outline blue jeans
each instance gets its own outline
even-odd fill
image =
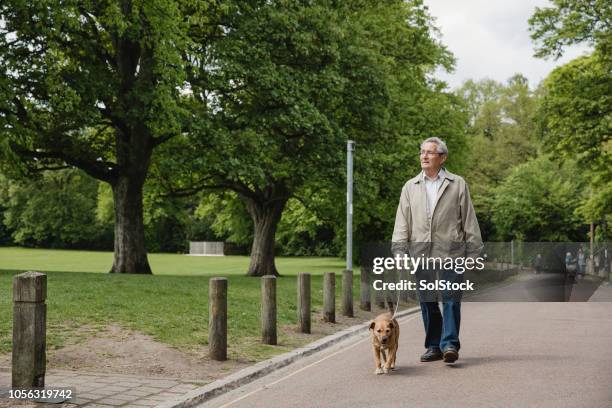
[[[426,334],[425,345],[426,348],[439,348],[443,351],[447,348],[453,346],[456,350],[460,350],[459,332],[460,326],[461,312],[460,314],[462,292],[449,290],[441,291],[442,305],[443,305],[441,314],[438,303],[438,297],[435,291],[425,290],[427,291],[420,290],[419,294],[421,310]],[[463,274],[458,274],[451,270],[440,271],[439,277],[447,281],[459,283],[463,281]],[[417,271],[417,279],[423,279],[429,282],[434,282],[436,278],[436,273],[431,271]]]
[[[420,302],[421,310],[426,334],[425,343],[425,348],[439,348],[443,351],[451,346],[459,350],[460,348],[459,334],[460,324],[460,315],[461,303],[456,301],[443,302],[442,315],[437,302]]]

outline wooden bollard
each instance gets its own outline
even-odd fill
[[[14,304],[13,323],[12,368],[12,388],[23,388],[44,387],[45,383],[46,361],[46,307],[45,303],[47,283],[45,274],[34,272],[26,272],[13,277],[13,300]]]
[[[218,277],[209,279],[209,350],[210,358],[214,360],[221,361],[227,360],[227,291],[228,283],[227,278],[220,278]]]
[[[262,303],[261,308],[262,341],[264,344],[275,345],[277,344],[277,317],[276,294],[276,277],[273,275],[266,275],[261,278]]]
[[[323,320],[326,322],[335,323],[335,275],[333,272],[324,273],[324,313]]]
[[[297,301],[298,307],[298,330],[302,333],[311,333],[311,275],[308,273],[299,273],[298,276]]]
[[[342,315],[349,317],[354,317],[353,306],[353,270],[344,270],[342,278]]]
[[[371,303],[370,286],[368,276],[369,276],[367,267],[362,265],[360,273],[360,309],[366,311],[371,311]]]

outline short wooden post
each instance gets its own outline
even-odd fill
[[[297,301],[298,307],[298,330],[302,333],[311,333],[311,277],[310,273],[299,273],[298,276]]]
[[[360,310],[371,311],[371,303],[370,286],[368,276],[368,269],[366,266],[362,266],[360,272]]]
[[[209,280],[209,348],[210,358],[214,360],[221,361],[227,360],[227,291],[228,283],[227,278],[216,277]]]
[[[324,273],[324,313],[323,320],[326,322],[335,323],[335,275],[333,272]]]
[[[344,316],[350,317],[354,317],[353,306],[353,270],[344,270],[342,278],[342,291],[343,295],[342,312]]]
[[[26,272],[13,277],[13,334],[12,357],[12,388],[22,388],[45,387],[46,360],[46,307],[45,303],[47,283],[46,275],[38,272]]]
[[[273,275],[266,275],[261,278],[261,292],[262,296],[261,313],[262,341],[264,344],[275,345],[277,344],[277,316],[276,293],[276,277]]]

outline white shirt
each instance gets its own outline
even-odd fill
[[[437,200],[438,192],[445,178],[445,172],[444,168],[441,168],[438,173],[436,179],[431,179],[422,172],[422,178],[425,184],[427,201],[427,213],[429,218],[431,218],[433,210],[435,207]]]

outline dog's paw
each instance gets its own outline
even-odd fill
[[[377,368],[375,371],[375,374],[378,375],[383,374],[383,370],[381,368]]]
[[[383,367],[382,370],[383,373],[387,374],[389,371],[390,370],[386,367]]]
[[[390,367],[390,370],[395,370],[395,366],[393,363]]]

